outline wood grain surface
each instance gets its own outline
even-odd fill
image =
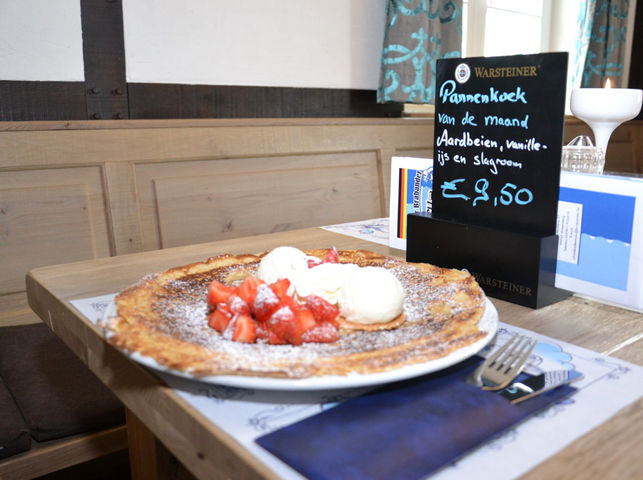
[[[35,269],[27,276],[29,303],[33,309],[125,404],[132,414],[172,452],[192,474],[200,478],[212,478],[215,474],[231,478],[277,478],[274,474],[260,463],[232,438],[195,411],[147,370],[133,363],[101,339],[96,327],[84,319],[68,302],[73,299],[117,292],[146,274],[197,261],[222,253],[260,252],[282,245],[290,245],[302,248],[320,248],[334,245],[338,248],[365,248],[384,254],[403,257],[403,252],[380,245],[315,228],[305,229],[173,248]],[[577,345],[640,364],[643,329],[642,316],[638,313],[574,297],[538,311],[492,299],[503,322],[525,328]],[[552,478],[591,478],[612,479],[635,478],[643,469],[643,459],[637,446],[642,444],[643,427],[642,400],[623,409],[611,419],[582,437],[525,475],[527,479]]]
[[[24,278],[27,271],[37,267],[176,246],[377,217],[387,216],[391,156],[396,155],[431,155],[433,120],[381,119],[332,119],[189,120],[65,122],[0,122],[0,261],[4,269],[0,279],[0,326],[37,321],[36,316],[30,315],[24,292]]]
[[[0,279],[0,326],[38,321],[28,308],[24,291],[24,275],[31,269],[42,266],[217,240],[387,216],[388,208],[391,158],[396,155],[432,157],[433,118],[265,118],[261,119],[200,119],[0,122],[0,261],[5,268]],[[642,172],[643,121],[622,124],[611,137],[606,170]],[[591,133],[583,122],[570,117],[565,122],[565,143],[580,133]]]

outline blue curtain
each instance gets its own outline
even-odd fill
[[[596,0],[587,0],[579,2],[576,22],[576,40],[574,46],[574,51],[570,53],[569,77],[571,77],[569,86],[572,88],[577,88],[581,86],[586,58],[592,33],[592,29],[595,9],[596,4]]]
[[[625,58],[627,54],[626,45],[627,22],[629,7],[629,0],[588,0],[588,11],[592,13],[591,32],[584,64],[581,87],[602,87],[609,76],[614,86],[626,87],[629,79],[623,78]]]
[[[379,86],[377,93],[378,102],[383,103],[391,101],[413,103],[434,103],[436,60],[440,58],[461,57],[462,29],[462,0],[387,0],[387,17],[381,63]]]

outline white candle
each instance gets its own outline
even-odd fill
[[[605,88],[582,88],[573,90],[571,96],[571,112],[578,118],[586,122],[592,129],[594,133],[596,146],[600,147],[605,154],[609,139],[614,129],[623,122],[635,118],[640,112],[643,99],[643,89],[630,89],[612,88],[608,78]]]

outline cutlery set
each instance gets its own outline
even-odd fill
[[[530,355],[536,346],[538,342],[526,336],[521,336],[517,334],[491,355],[475,370],[466,378],[467,383],[480,387],[485,390],[498,391],[499,395],[515,404],[549,391],[557,387],[574,382],[584,377],[579,371],[565,369],[550,371],[534,376],[516,380],[526,365]]]

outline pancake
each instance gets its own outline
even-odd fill
[[[379,266],[387,269],[401,281],[405,294],[403,314],[385,329],[363,330],[350,325],[340,329],[339,341],[331,343],[306,343],[298,345],[243,344],[224,339],[221,334],[208,326],[207,290],[212,280],[235,281],[255,272],[262,257],[267,254],[218,255],[205,261],[178,267],[147,276],[116,296],[116,316],[107,316],[99,322],[109,342],[125,352],[135,352],[151,358],[164,367],[197,376],[224,375],[244,375],[280,378],[303,378],[328,375],[366,374],[386,371],[443,357],[486,336],[477,326],[484,312],[486,297],[474,278],[466,271],[440,268],[429,264],[415,264],[363,250],[339,250],[339,262],[366,266]],[[304,250],[307,254],[323,259],[328,249]]]

